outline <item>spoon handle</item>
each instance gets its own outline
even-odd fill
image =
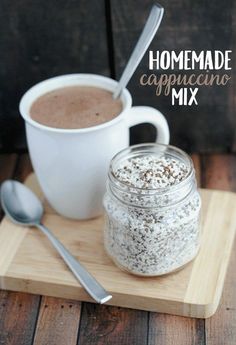
[[[164,12],[164,8],[156,2],[152,8],[147,21],[142,32],[140,37],[132,53],[124,71],[114,92],[113,97],[115,99],[120,95],[121,91],[125,88],[137,67],[145,53],[151,42],[155,34],[158,29],[162,19]]]
[[[35,225],[44,233],[61,256],[80,283],[94,300],[99,303],[102,304],[106,302],[112,298],[112,296],[108,294],[105,290],[97,281],[79,262],[75,257],[70,254],[70,253],[62,244],[51,232],[51,231],[41,224]]]

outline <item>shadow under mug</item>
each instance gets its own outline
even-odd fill
[[[165,118],[159,111],[153,108],[144,106],[131,107],[132,99],[128,90],[124,89],[121,95],[123,110],[117,117],[103,124],[83,129],[63,129],[48,127],[33,120],[30,116],[30,109],[33,102],[42,95],[58,88],[79,85],[99,87],[111,91],[115,89],[117,82],[109,78],[92,74],[72,74],[52,78],[41,82],[29,89],[23,96],[20,102],[20,112],[25,121],[28,147],[33,167],[43,192],[51,205],[60,215],[75,219],[83,219],[92,218],[102,214],[103,210],[102,202],[109,165],[112,158],[115,154],[129,145],[129,128],[139,123],[150,123],[156,127],[158,135],[157,142],[167,144],[169,143],[169,129]]]

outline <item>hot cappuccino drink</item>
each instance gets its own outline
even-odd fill
[[[119,82],[103,76],[92,74],[82,74],[78,73],[54,77],[36,84],[24,94],[20,102],[20,112],[25,122],[27,140],[33,167],[41,188],[50,205],[61,215],[73,219],[87,219],[97,217],[104,212],[102,199],[105,191],[107,172],[112,158],[115,154],[129,145],[130,133],[130,127],[143,123],[151,123],[157,130],[158,136],[157,140],[162,143],[168,144],[169,138],[169,132],[167,123],[163,115],[156,109],[150,107],[140,106],[132,107],[132,97],[127,89],[122,89],[121,98],[117,100],[113,99],[112,90],[116,90]]]
[[[77,129],[90,127],[102,124],[113,119],[121,113],[123,107],[120,99],[114,100],[111,92],[98,87],[82,86],[69,86],[67,87],[59,88],[45,94],[38,98],[32,105],[30,111],[31,118],[35,121],[46,126],[65,129]]]

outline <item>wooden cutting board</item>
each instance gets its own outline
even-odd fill
[[[66,246],[114,297],[107,304],[118,306],[200,318],[206,318],[212,315],[216,310],[220,300],[236,227],[236,193],[208,190],[201,190],[203,204],[202,223],[203,221],[202,245],[197,258],[183,269],[176,273],[154,278],[141,278],[122,271],[114,265],[103,249],[103,217],[87,221],[72,221],[59,216],[52,210],[44,199],[34,175],[30,175],[25,183],[37,193],[44,202],[46,213],[43,221]],[[92,301],[43,234],[33,228],[25,228],[12,224],[8,219],[4,218],[0,227],[0,287],[7,290],[20,291],[51,296],[75,299],[86,301]]]

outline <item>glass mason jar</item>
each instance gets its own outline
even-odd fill
[[[104,243],[107,253],[120,268],[137,275],[148,276],[154,276],[161,275],[178,270],[193,259],[199,250],[200,240],[200,214],[201,202],[196,183],[195,172],[191,158],[183,151],[175,147],[158,144],[141,144],[125,149],[117,154],[111,162],[108,176],[107,191],[104,197],[105,217]],[[178,161],[186,166],[188,172],[182,181],[171,186],[153,189],[138,188],[118,179],[114,172],[122,163],[135,157],[141,158],[148,155],[152,155],[156,157],[164,157]]]

